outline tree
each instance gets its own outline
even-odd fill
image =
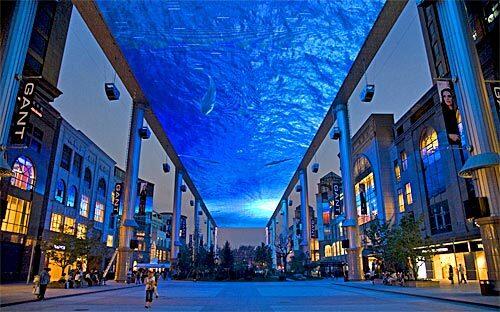
[[[283,265],[284,270],[283,272],[286,277],[287,271],[287,257],[289,253],[288,248],[289,250],[289,241],[287,236],[282,234],[280,234],[278,239],[275,243],[275,247],[276,255],[277,259],[281,259],[281,261]]]
[[[80,239],[75,236],[70,234],[66,234],[62,231],[53,234],[48,240],[42,242],[42,249],[45,253],[47,258],[54,264],[62,269],[62,273],[70,265],[71,265],[88,254],[90,250],[90,242],[86,239]]]
[[[305,272],[305,265],[307,261],[307,256],[303,251],[299,250],[295,250],[293,255],[291,259],[290,268],[290,269],[293,273],[300,274],[304,274]]]
[[[95,269],[102,270],[103,263],[106,258],[111,256],[110,251],[106,245],[102,240],[102,232],[93,228],[93,223],[87,227],[93,229],[88,235],[87,239],[87,243],[89,246],[87,261],[87,267],[90,269]]]
[[[230,245],[228,241],[226,241],[223,247],[220,251],[219,253],[219,257],[221,262],[221,267],[225,270],[227,271],[228,277],[229,279],[230,275],[230,271],[233,267],[234,263],[234,257]]]
[[[184,244],[182,244],[179,248],[177,263],[178,274],[182,277],[186,277],[189,273],[191,271],[193,262],[192,259],[192,252],[190,248]]]
[[[272,252],[270,247],[265,245],[264,243],[260,243],[262,244],[255,249],[255,254],[254,261],[259,268],[266,269],[272,266]]]

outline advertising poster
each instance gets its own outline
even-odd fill
[[[135,213],[139,215],[144,215],[148,212],[152,212],[153,206],[154,184],[141,180],[137,184],[137,193]]]
[[[448,137],[448,141],[450,145],[461,145],[461,139],[458,120],[460,119],[460,113],[457,106],[456,101],[451,82],[447,81],[437,81],[437,86],[446,129]]]

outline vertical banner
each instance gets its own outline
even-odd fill
[[[181,218],[180,233],[180,237],[182,238],[186,238],[187,232],[187,219],[185,218]]]
[[[449,145],[461,145],[461,138],[459,126],[459,120],[461,120],[460,113],[457,106],[456,101],[453,90],[452,85],[449,81],[437,81],[437,87],[440,99],[441,106],[443,114]]]
[[[341,183],[334,183],[333,186],[333,196],[329,199],[329,203],[333,211],[333,215],[336,216],[340,215],[342,212],[342,207],[343,203],[341,198],[342,188]]]
[[[318,212],[317,224],[318,240],[323,242],[324,238],[324,225],[325,227],[324,220],[325,214],[323,201],[322,196],[318,194],[317,196],[316,194],[316,208]],[[325,213],[329,214],[329,210]]]
[[[489,85],[493,96],[494,102],[494,106],[496,110],[496,112],[500,119],[500,82],[490,82],[488,83]]]
[[[366,188],[365,184],[361,183],[359,185],[360,204],[360,214],[363,215],[368,215],[368,212],[366,198]]]
[[[146,213],[146,208],[147,188],[147,182],[140,182],[139,187],[139,209],[138,214],[141,215],[145,215]]]
[[[41,114],[35,109],[34,97],[35,85],[34,81],[30,80],[21,80],[17,97],[16,98],[16,105],[14,114],[12,119],[11,132],[11,144],[25,144],[25,133],[27,125],[29,121],[30,117],[32,111],[38,114]]]
[[[118,215],[120,210],[121,197],[122,195],[123,183],[116,183],[112,195],[112,200],[113,210],[112,214],[114,215]]]
[[[311,238],[316,238],[318,237],[317,232],[318,234],[317,229],[317,219],[314,217],[312,217],[311,220]]]

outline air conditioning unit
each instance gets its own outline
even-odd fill
[[[120,93],[118,89],[114,83],[105,83],[104,88],[105,86],[105,92],[107,96],[108,100],[112,101],[117,100],[119,99],[120,95]]]
[[[148,127],[143,127],[139,129],[139,135],[141,139],[149,139],[151,135],[151,133]]]
[[[340,128],[338,127],[334,127],[331,132],[330,135],[331,139],[335,140],[339,140],[340,139],[341,131],[340,133]]]
[[[302,190],[302,189],[301,185],[297,185],[295,188],[296,192],[301,192]]]
[[[313,173],[317,173],[319,170],[319,163],[313,163],[312,167],[312,171]]]
[[[366,84],[362,91],[361,90],[360,98],[362,102],[371,102],[373,98],[375,90],[375,85],[373,84]]]
[[[168,163],[164,163],[163,162],[162,167],[164,173],[169,173],[170,171],[170,165]]]
[[[187,190],[187,189],[186,185],[181,185],[180,189],[181,191],[182,192],[186,192]]]

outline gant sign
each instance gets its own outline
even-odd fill
[[[12,123],[11,142],[13,144],[24,144],[25,133],[30,114],[32,110],[33,106],[35,85],[33,81],[21,81],[20,87],[16,101],[16,110],[14,114]]]

